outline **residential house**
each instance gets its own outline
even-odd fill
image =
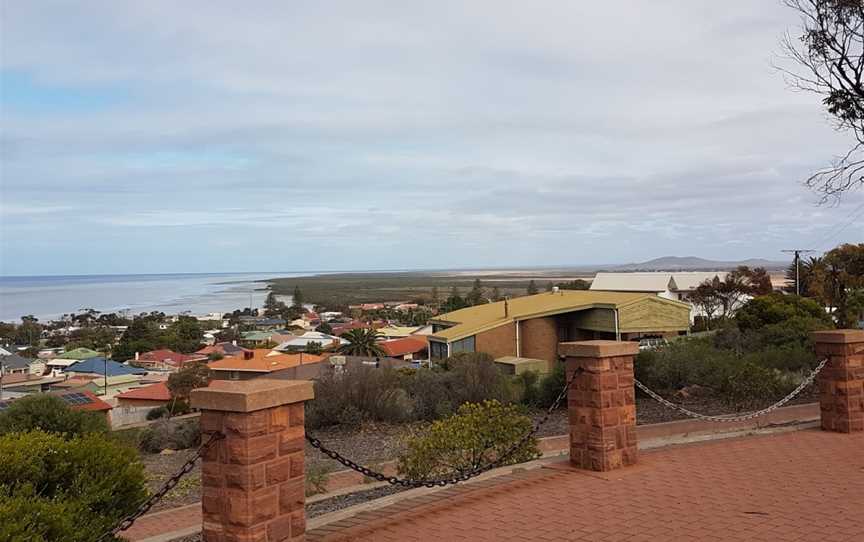
[[[111,412],[112,426],[116,427],[146,421],[148,414],[153,410],[168,404],[173,399],[165,381],[161,381],[120,393],[115,396],[116,406]]]
[[[139,367],[135,367],[117,362],[103,357],[98,357],[79,361],[72,365],[66,368],[65,373],[71,375],[90,374],[98,376],[113,376],[128,375],[143,376],[147,374],[147,370]]]
[[[94,395],[93,393],[85,390],[65,390],[57,392],[50,393],[63,401],[73,410],[101,413],[110,424],[110,418],[108,414],[112,408],[112,406]],[[21,397],[9,398],[0,399],[0,412],[6,409],[12,402]]]
[[[394,339],[407,337],[411,335],[419,329],[418,326],[402,326],[390,325],[377,329],[381,336],[387,339]]]
[[[246,380],[268,375],[286,369],[308,364],[318,364],[325,359],[321,356],[303,353],[289,354],[263,349],[258,349],[239,356],[228,357],[208,363],[211,373],[211,378],[217,380]]]
[[[497,359],[507,356],[546,360],[551,368],[558,359],[558,342],[598,339],[636,340],[644,336],[669,336],[688,333],[690,305],[684,303],[659,297],[651,293],[636,293],[560,290],[475,306],[440,315],[432,320],[433,334],[428,337],[431,359],[442,359],[459,352],[485,352]]]
[[[207,356],[200,354],[184,354],[175,352],[169,349],[161,349],[142,353],[136,353],[132,364],[138,367],[146,368],[151,370],[174,371],[181,369],[185,364],[190,363],[207,360]]]
[[[107,379],[96,374],[89,373],[85,373],[69,377],[62,381],[51,385],[51,390],[87,390],[106,399],[112,398],[119,394],[129,390],[141,387],[142,377],[138,375],[129,374],[109,375]]]
[[[207,356],[215,354],[227,357],[228,356],[241,356],[248,352],[252,351],[242,347],[232,342],[220,342],[213,345],[207,346],[195,352],[197,354]]]
[[[315,342],[321,345],[323,350],[332,350],[350,342],[337,336],[318,332],[307,332],[279,344],[274,350],[281,352],[302,352],[306,351],[310,343]]]
[[[423,360],[428,358],[428,342],[425,337],[412,336],[396,339],[383,341],[379,343],[387,356],[407,360]]]
[[[610,291],[651,293],[662,298],[690,303],[690,297],[699,285],[707,281],[724,280],[729,273],[720,271],[697,272],[605,272],[597,273],[590,286],[590,291]],[[691,304],[691,323],[695,317],[702,314],[699,309]]]
[[[52,376],[58,376],[62,375],[67,367],[79,361],[102,356],[102,353],[88,348],[77,348],[60,354],[46,362],[46,369],[50,372]]]
[[[358,320],[353,320],[349,322],[331,326],[332,328],[332,334],[336,336],[340,336],[350,330],[355,329],[366,329],[372,327],[374,327],[369,324]]]
[[[25,358],[17,354],[10,354],[8,355],[0,355],[0,370],[6,374],[31,374],[40,376],[44,372],[45,364],[43,360]]]
[[[0,387],[5,394],[6,391],[24,393],[31,393],[46,392],[50,390],[52,385],[58,382],[62,382],[64,377],[41,376],[35,375],[18,373],[14,374],[3,375],[0,379]]]

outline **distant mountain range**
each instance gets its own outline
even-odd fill
[[[785,262],[762,259],[749,259],[738,261],[718,261],[695,257],[686,257],[666,256],[639,263],[634,263],[608,267],[609,271],[679,271],[724,270],[733,269],[742,265],[750,267],[763,267],[769,270],[785,270],[789,264]]]

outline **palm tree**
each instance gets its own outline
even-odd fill
[[[349,341],[349,343],[341,346],[338,351],[343,354],[358,356],[378,357],[385,356],[385,352],[378,343],[378,339],[383,336],[374,328],[356,328],[345,332],[341,337]]]

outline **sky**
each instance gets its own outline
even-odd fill
[[[851,136],[835,132],[816,95],[793,92],[777,69],[782,35],[797,28],[797,17],[777,0],[683,0],[598,2],[485,0],[421,2],[389,1],[145,1],[0,1],[0,275],[508,267],[625,263],[672,255],[730,260],[757,257],[784,259],[783,248],[827,249],[841,242],[864,242],[864,191],[859,190],[828,206],[801,184],[805,177],[848,149]]]

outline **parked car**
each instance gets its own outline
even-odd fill
[[[640,339],[639,343],[639,347],[640,351],[649,350],[653,350],[667,345],[668,341],[664,338],[660,337],[654,337],[650,338],[644,338]]]

